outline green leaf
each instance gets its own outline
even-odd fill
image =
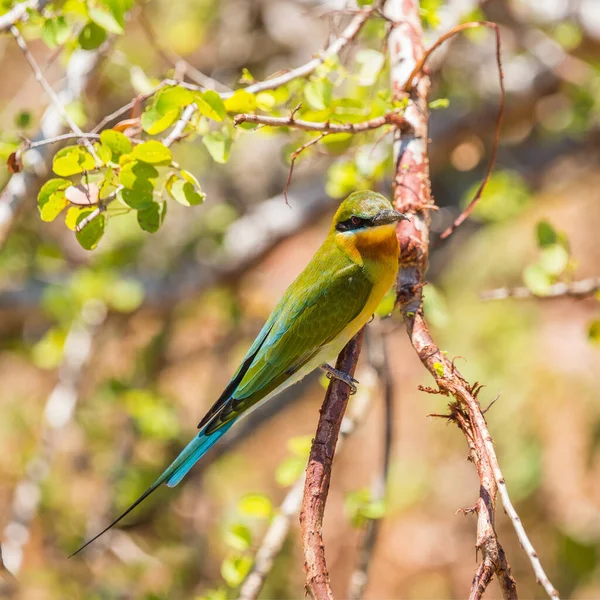
[[[101,132],[100,139],[102,145],[110,149],[113,155],[113,159],[117,161],[121,155],[130,153],[133,147],[129,138],[122,133],[111,129],[108,129]]]
[[[141,123],[143,130],[152,135],[160,133],[170,127],[178,118],[180,113],[179,109],[172,109],[163,113],[157,110],[155,106],[149,106],[144,112],[141,117]]]
[[[552,283],[551,277],[539,264],[533,264],[526,267],[523,272],[523,280],[526,286],[536,295],[543,295],[547,294]]]
[[[441,362],[436,362],[432,365],[436,373],[439,377],[443,377],[444,375],[444,368]]]
[[[232,139],[230,133],[225,130],[208,133],[202,139],[203,143],[211,156],[215,162],[223,164],[227,162],[228,160],[232,143]]]
[[[165,188],[170,196],[175,200],[185,206],[192,206],[201,204],[205,200],[205,195],[197,192],[194,185],[188,181],[180,178],[173,174],[168,179],[165,184]]]
[[[569,253],[561,244],[552,244],[544,247],[541,251],[539,262],[540,267],[547,273],[554,276],[558,276],[567,268],[569,261]]]
[[[590,323],[588,331],[588,338],[590,342],[600,345],[600,319],[595,319]]]
[[[272,504],[270,498],[263,494],[247,494],[239,501],[238,508],[241,514],[251,517],[260,518],[267,518],[271,516],[272,510]]]
[[[234,524],[225,532],[224,539],[226,544],[234,549],[234,550],[243,551],[247,550],[250,546],[252,541],[252,535],[250,530],[245,524],[237,523],[239,524]]]
[[[126,204],[132,208],[137,209],[144,209],[150,207],[154,202],[152,189],[149,189],[145,187],[137,187],[133,189],[123,189],[118,192],[118,197]]]
[[[304,95],[307,102],[310,107],[315,110],[326,110],[330,105],[332,97],[333,86],[332,83],[325,79],[310,80],[304,89]]]
[[[94,159],[90,153],[80,146],[66,146],[57,152],[53,159],[53,171],[58,175],[64,177],[69,176],[83,172],[87,170],[93,170],[96,165]]]
[[[23,110],[16,115],[15,120],[15,124],[19,129],[24,129],[30,126],[32,121],[32,116],[29,111]]]
[[[224,105],[227,111],[227,112],[238,113],[242,113],[253,112],[256,108],[256,99],[255,95],[243,89],[239,89],[234,92],[232,96],[228,98],[224,101]]]
[[[252,559],[248,556],[241,556],[236,555],[228,557],[224,560],[221,566],[221,575],[230,588],[237,588],[242,582],[249,572],[252,565]]]
[[[155,167],[147,163],[134,160],[126,163],[121,167],[119,175],[119,180],[122,185],[129,189],[143,189],[152,191],[155,184],[155,180],[159,174]]]
[[[167,206],[166,202],[152,202],[151,204],[138,210],[137,215],[138,224],[140,225],[141,229],[154,234],[159,229],[163,222],[166,214]]]
[[[365,6],[369,6],[373,4],[373,0],[357,0],[358,7],[359,6],[363,7]]]
[[[60,16],[53,18],[49,18],[44,21],[41,37],[48,47],[55,48],[66,42],[70,33],[70,28],[64,16]]]
[[[48,222],[53,221],[68,204],[65,194],[65,190],[73,184],[68,180],[64,179],[54,178],[46,182],[40,190],[38,197],[38,207],[42,220]]]
[[[557,243],[558,239],[557,233],[553,226],[546,220],[542,220],[537,223],[536,228],[536,233],[538,244],[541,248],[552,245]]]
[[[101,160],[104,165],[108,164],[112,159],[112,154],[111,150],[102,144],[94,143],[93,146],[99,159]]]
[[[156,140],[151,140],[138,145],[133,149],[132,156],[137,159],[146,163],[155,164],[170,164],[172,157],[170,149],[168,148],[162,143]]]
[[[88,11],[90,19],[97,25],[109,32],[116,34],[121,34],[124,32],[121,24],[117,21],[112,13],[97,6],[88,6]]]
[[[367,519],[372,520],[382,518],[385,514],[386,509],[385,502],[380,499],[372,499],[370,490],[366,489],[362,489],[351,492],[346,496],[344,507],[346,513],[355,527],[362,526]]]
[[[101,213],[86,225],[83,229],[76,233],[76,238],[82,247],[87,250],[91,250],[96,248],[105,231],[107,220],[105,215]],[[93,211],[91,210],[84,210],[86,211],[81,211],[77,219],[77,225]]]
[[[179,425],[177,417],[172,407],[166,400],[147,389],[130,389],[125,393],[123,401],[129,413],[133,418],[136,425],[144,437],[166,440],[174,438],[179,433]],[[114,308],[112,294],[108,298],[111,308]],[[136,295],[134,299],[141,301],[140,295]]]
[[[383,67],[385,60],[384,54],[373,49],[360,49],[356,55],[356,60],[359,66],[357,76],[358,85],[363,86],[372,86],[376,81]]]
[[[93,50],[98,48],[105,40],[107,35],[106,30],[95,23],[90,21],[82,29],[78,37],[78,41],[81,48],[85,50]]]
[[[223,121],[227,115],[227,109],[219,94],[212,90],[208,90],[202,93],[197,94],[195,99],[199,110],[204,116],[216,121]]]
[[[155,107],[159,113],[164,114],[174,109],[179,110],[185,106],[191,104],[194,100],[195,95],[191,91],[179,86],[169,86],[159,91],[156,96],[154,102]]]

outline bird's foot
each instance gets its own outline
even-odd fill
[[[328,364],[324,364],[319,367],[325,372],[328,379],[336,379],[345,383],[349,386],[350,390],[350,395],[354,395],[357,391],[357,386],[355,386],[360,382],[348,374],[332,367]]]

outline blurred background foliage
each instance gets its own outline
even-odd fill
[[[365,121],[392,108],[385,54],[386,21],[374,18],[339,58],[327,61],[311,78],[253,97],[239,93],[219,107],[200,114],[185,142],[172,146],[172,158],[188,173],[200,200],[181,204],[163,195],[169,172],[151,178],[155,204],[168,205],[168,216],[154,235],[144,230],[138,209],[125,202],[109,210],[110,223],[94,252],[85,251],[62,221],[41,221],[33,194],[26,201],[0,251],[0,507],[4,561],[19,576],[19,587],[0,579],[0,594],[28,599],[79,598],[232,598],[250,566],[256,549],[286,490],[303,471],[324,390],[318,377],[309,378],[234,430],[178,489],[158,491],[128,518],[125,525],[73,560],[65,556],[134,500],[176,454],[226,383],[276,301],[322,241],[338,198],[356,189],[374,188],[390,196],[391,140],[379,130],[357,136],[330,135],[298,158],[287,206],[283,197],[291,153],[316,135],[295,131],[232,129],[231,115],[257,109],[284,116],[301,101],[300,117],[309,120]],[[599,275],[600,188],[599,161],[600,14],[595,0],[426,0],[420,4],[428,41],[461,21],[484,19],[500,23],[508,98],[498,165],[475,215],[446,242],[434,241],[472,196],[486,168],[499,94],[492,34],[476,29],[444,46],[432,61],[431,157],[433,192],[439,209],[432,214],[433,249],[424,305],[440,347],[459,360],[467,379],[483,383],[482,404],[499,397],[487,416],[511,495],[550,576],[565,598],[600,598],[600,407],[596,381],[600,366],[600,312],[597,298],[482,301],[479,294],[491,288],[522,285],[541,295],[554,283]],[[475,567],[475,519],[454,512],[475,502],[479,486],[461,433],[427,414],[444,412],[446,398],[419,393],[417,386],[431,383],[393,316],[386,337],[394,386],[394,445],[386,502],[371,498],[371,478],[381,461],[384,428],[380,386],[375,385],[368,417],[337,456],[325,523],[325,536],[334,592],[344,598],[366,519],[383,517],[365,598],[464,598]],[[70,116],[86,131],[110,113],[182,70],[181,58],[232,89],[306,62],[349,22],[344,3],[282,0],[76,1],[52,2],[20,27],[47,79],[58,90],[81,48],[98,60],[83,95],[66,105]],[[5,162],[25,137],[34,139],[48,103],[10,34],[0,38],[3,85],[0,90],[0,154]],[[262,598],[301,598],[305,592],[296,521],[267,581]],[[499,510],[497,526],[523,598],[544,597],[504,514]],[[181,98],[160,104],[155,96],[146,105],[144,131],[159,138],[181,113]],[[24,160],[38,190],[53,174]],[[362,356],[357,379],[367,379],[367,358]],[[1,186],[12,178],[7,167],[0,167]],[[98,180],[109,177],[112,150]],[[14,3],[2,0],[0,14]]]

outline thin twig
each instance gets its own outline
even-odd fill
[[[146,5],[142,2],[139,6],[139,21],[148,40],[159,56],[168,64],[172,66],[176,69],[183,65],[185,75],[199,85],[205,88],[223,92],[231,92],[230,88],[200,71],[171,49],[160,44],[158,36],[147,14]]]
[[[307,142],[295,150],[290,156],[290,166],[285,186],[283,191],[283,195],[285,199],[285,203],[289,205],[288,198],[288,190],[291,183],[295,162],[299,155],[305,150],[316,144],[330,133],[325,132],[312,139]]]
[[[504,110],[506,94],[504,84],[504,77],[501,59],[501,39],[498,24],[491,22],[484,21],[465,23],[457,26],[437,39],[435,43],[427,49],[416,63],[405,83],[404,88],[405,93],[410,93],[414,88],[413,80],[422,72],[426,62],[431,54],[444,43],[457,34],[465,30],[480,27],[487,27],[494,30],[496,39],[496,60],[498,72],[500,92],[500,98],[496,120],[491,154],[486,172],[473,198],[465,209],[441,235],[441,239],[445,239],[451,235],[455,229],[461,225],[469,216],[475,208],[483,193],[495,166],[500,138],[500,131]]]
[[[331,468],[340,429],[350,393],[350,389],[346,383],[338,380],[331,380],[321,409],[319,421],[308,461],[300,521],[301,526],[307,590],[315,600],[331,600],[333,596],[330,588],[329,577],[326,564],[322,532],[322,524],[331,476]],[[364,336],[364,327],[345,347],[340,354],[336,363],[336,369],[354,375]]]
[[[501,288],[485,291],[480,294],[480,298],[484,300],[501,300],[509,298],[522,299],[554,299],[563,297],[580,298],[585,298],[593,295],[600,291],[600,277],[592,277],[581,280],[572,282],[560,282],[550,285],[546,291],[542,294],[534,292],[527,287]]]
[[[283,74],[264,81],[252,84],[245,88],[249,93],[258,93],[263,91],[275,89],[288,83],[295,79],[305,77],[311,74],[322,64],[329,58],[336,55],[357,36],[362,27],[374,12],[375,8],[371,6],[358,11],[351,21],[341,34],[318,56],[301,66],[291,70]],[[222,94],[223,98],[229,97],[232,94]]]
[[[55,108],[65,121],[73,132],[77,134],[83,139],[87,149],[93,157],[98,167],[103,164],[90,141],[86,139],[82,131],[69,115],[58,96],[48,82],[41,71],[30,51],[25,41],[16,26],[12,25],[10,30],[18,45],[29,64],[33,72],[36,79],[41,85],[49,97]]]
[[[394,111],[366,121],[357,123],[332,123],[331,121],[323,122],[306,121],[294,118],[293,114],[288,117],[276,117],[252,114],[239,114],[234,117],[233,122],[235,126],[245,122],[257,124],[272,127],[288,127],[308,131],[332,133],[346,133],[353,134],[360,133],[376,129],[386,125],[393,125],[398,128],[404,133],[410,131],[408,124],[400,112]]]

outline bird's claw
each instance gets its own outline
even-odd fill
[[[325,372],[328,379],[336,379],[343,382],[347,384],[350,389],[350,395],[354,395],[357,391],[357,386],[355,385],[360,382],[348,374],[334,368],[327,364],[325,364],[320,367]]]

